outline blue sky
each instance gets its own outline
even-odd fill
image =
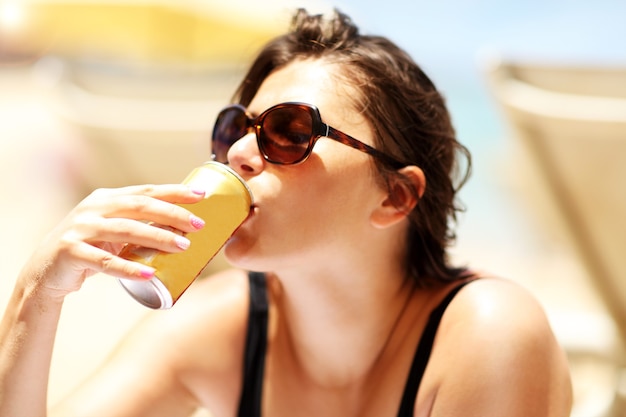
[[[405,0],[337,0],[336,4],[351,15],[367,31],[380,33],[392,38],[418,57],[422,56],[428,59],[434,54],[441,60],[471,60],[474,53],[483,48],[499,49],[510,53],[534,56],[548,59],[618,61],[626,63],[626,2],[622,0],[579,1],[575,0],[525,0],[511,1],[487,0],[453,0],[435,1],[413,0],[409,3]]]
[[[494,110],[480,68],[481,57],[495,54],[530,61],[590,65],[618,65],[626,67],[626,0],[598,0],[594,1],[564,0],[522,0],[512,1],[490,0],[409,0],[337,0],[332,3],[352,17],[364,32],[387,36],[407,50],[437,84],[447,97],[461,139],[474,148],[497,143],[502,135],[501,122]]]

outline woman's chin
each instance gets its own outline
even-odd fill
[[[225,258],[229,264],[237,268],[251,270],[255,270],[252,267],[250,245],[245,244],[245,240],[235,235],[226,243],[223,249],[223,253]]]

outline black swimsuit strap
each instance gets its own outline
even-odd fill
[[[249,320],[247,329],[244,362],[243,386],[237,416],[242,417],[261,417],[261,405],[263,378],[267,339],[268,311],[268,301],[265,275],[261,273],[249,272],[250,297]]]
[[[261,273],[249,272],[250,294],[249,321],[247,330],[245,347],[243,384],[238,411],[238,417],[260,417],[264,368],[267,340],[268,312],[268,301],[265,275]],[[443,315],[450,302],[463,287],[471,281],[467,281],[452,289],[441,302],[431,313],[418,345],[408,377],[399,410],[398,417],[412,417],[417,393],[431,353],[436,333]]]
[[[398,417],[412,417],[414,414],[415,402],[417,394],[422,378],[430,357],[436,333],[443,315],[447,307],[458,292],[471,281],[467,281],[453,288],[440,303],[431,313],[416,350],[406,384],[399,410]]]

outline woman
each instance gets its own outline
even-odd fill
[[[468,154],[455,138],[443,100],[429,79],[405,53],[383,37],[362,36],[346,16],[338,12],[328,20],[298,11],[292,31],[268,44],[258,56],[235,96],[239,105],[226,108],[218,117],[212,142],[216,160],[230,164],[247,182],[255,197],[254,211],[225,247],[226,256],[236,268],[196,282],[171,311],[151,316],[132,331],[102,369],[53,410],[58,416],[187,416],[199,407],[209,408],[213,416],[568,416],[572,400],[566,361],[537,302],[521,288],[505,280],[480,276],[448,264],[445,251],[454,236],[448,225],[455,215],[456,183],[457,155]],[[21,273],[2,323],[0,416],[46,416],[46,383],[57,322],[65,296],[79,289],[86,278],[96,272],[136,279],[151,278],[154,270],[116,257],[125,241],[173,252],[185,250],[189,242],[174,233],[145,224],[151,221],[190,233],[203,227],[203,221],[175,204],[199,202],[204,193],[181,185],[151,185],[97,191],[82,201],[39,247]]]

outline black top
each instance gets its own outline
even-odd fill
[[[263,273],[249,272],[250,298],[249,321],[247,330],[244,363],[244,370],[243,387],[238,410],[238,417],[261,417],[261,408],[262,388],[267,340],[268,306],[265,277]],[[436,333],[441,319],[447,307],[459,290],[470,281],[465,281],[449,292],[441,302],[431,313],[416,350],[406,383],[397,417],[412,417],[417,393],[430,356]]]

